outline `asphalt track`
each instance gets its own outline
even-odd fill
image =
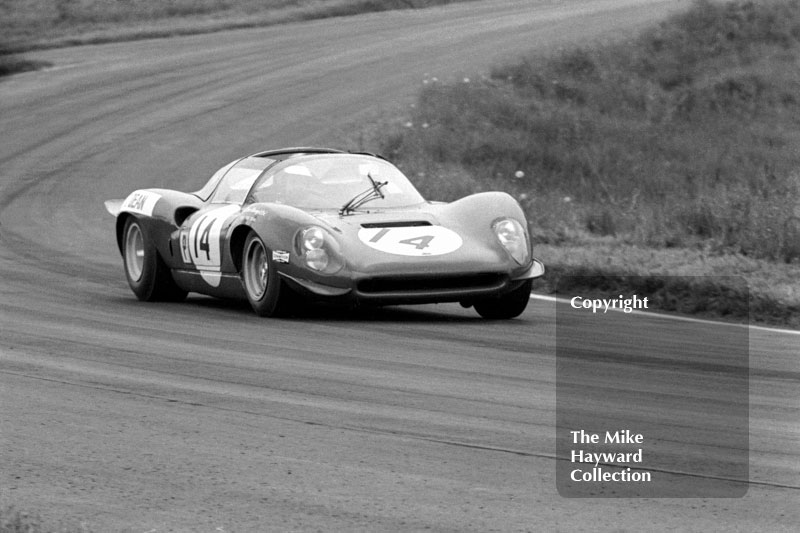
[[[375,110],[407,102],[426,75],[448,80],[481,71],[503,56],[619,32],[656,19],[681,3],[643,0],[553,1],[489,1],[418,12],[396,12],[189,37],[45,51],[32,56],[55,64],[51,69],[0,81],[0,473],[0,503],[36,511],[48,519],[65,517],[84,522],[95,531],[430,530],[442,531],[609,530],[790,531],[800,522],[800,435],[798,337],[760,329],[750,331],[750,486],[745,497],[732,499],[568,499],[557,495],[555,481],[555,303],[536,299],[519,321],[486,322],[456,305],[392,308],[366,314],[323,309],[293,320],[259,320],[243,305],[196,297],[183,304],[142,304],[128,290],[102,201],[148,185],[193,189],[221,164],[241,154],[277,146],[338,143],[342,125],[366,120]],[[661,340],[712,345],[733,326],[700,323],[689,325],[633,314],[620,327],[646,328]],[[696,431],[704,431],[709,423],[698,416]],[[675,484],[693,472],[675,473]],[[599,332],[584,331],[587,344]]]

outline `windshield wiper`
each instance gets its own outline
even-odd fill
[[[376,181],[368,172],[367,176],[371,184],[370,188],[358,194],[350,200],[339,210],[339,214],[343,216],[354,211],[367,202],[380,198],[381,199],[386,198],[382,192],[381,189],[388,184],[388,181],[380,182]]]

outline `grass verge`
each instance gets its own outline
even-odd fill
[[[642,248],[604,240],[599,242],[568,245],[539,245],[535,255],[544,258],[548,269],[545,277],[535,285],[535,290],[552,294],[558,291],[586,297],[607,297],[623,294],[650,298],[650,310],[674,312],[737,322],[800,328],[800,287],[797,283],[800,267],[765,261],[734,254],[713,254],[702,250]],[[564,279],[575,279],[572,285],[565,284]]]
[[[17,510],[13,507],[0,508],[0,533],[91,533],[85,526],[61,525],[55,528],[45,524],[38,515],[32,514]]]
[[[693,276],[720,275],[715,263],[727,265],[724,273],[744,276],[750,286],[750,319],[796,326],[800,295],[782,279],[797,280],[800,269],[800,101],[800,0],[776,0],[760,2],[696,3],[686,12],[675,16],[628,41],[600,43],[595,47],[571,48],[547,57],[534,55],[494,69],[489,75],[447,83],[427,79],[411,112],[387,126],[375,140],[378,150],[401,165],[428,198],[450,200],[479,190],[500,189],[516,195],[529,217],[531,232],[550,271],[546,283],[550,288],[560,273],[586,273],[598,281],[612,278],[617,289],[634,282],[630,276],[662,277],[676,273]],[[744,313],[738,302],[748,296],[733,289],[713,298],[729,298],[729,305],[688,305],[682,311],[734,316]],[[699,298],[713,289],[694,286]],[[685,300],[692,291],[675,287]],[[648,255],[659,256],[661,262],[647,259]]]
[[[5,44],[0,53],[17,53],[35,49],[84,44],[91,44],[212,32],[230,29],[257,27],[289,22],[351,15],[369,12],[405,9],[418,9],[470,0],[170,0],[56,0],[0,0],[0,19],[4,20]]]
[[[34,61],[28,60],[23,57],[15,56],[14,55],[10,56],[0,55],[0,77],[12,74],[37,70],[51,65],[50,63],[39,61]]]
[[[419,9],[469,0],[313,0],[141,0],[134,2],[121,0],[0,0],[0,17],[4,22],[4,41],[0,45],[0,77],[46,67],[50,64],[28,60],[16,54],[32,50],[76,45],[93,44],[214,32],[225,30],[266,26],[289,22],[352,15],[363,13],[403,9]]]

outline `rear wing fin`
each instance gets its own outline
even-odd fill
[[[104,202],[105,208],[112,216],[117,217],[121,211],[124,199],[112,199]]]

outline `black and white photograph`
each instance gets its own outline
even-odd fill
[[[0,503],[0,533],[475,532],[792,532],[800,530],[800,0],[0,0]]]

